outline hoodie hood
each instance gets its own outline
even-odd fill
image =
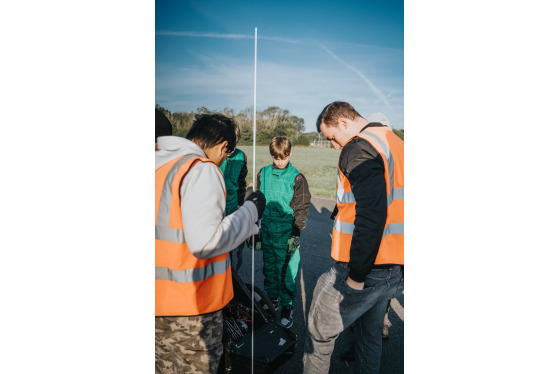
[[[187,139],[175,136],[161,136],[157,138],[157,143],[158,149],[155,153],[155,168],[156,170],[170,161],[186,154],[194,154],[201,157],[207,157],[201,148],[193,142]]]
[[[392,127],[389,121],[384,114],[383,114],[379,112],[377,112],[370,114],[366,119],[369,123],[376,122],[377,122],[388,127],[392,130]]]

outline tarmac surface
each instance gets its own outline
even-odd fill
[[[294,356],[276,370],[274,374],[291,374],[302,373],[303,344],[306,332],[307,314],[311,304],[313,292],[316,282],[320,275],[329,270],[333,263],[330,253],[332,222],[330,216],[335,204],[335,200],[313,196],[306,228],[302,233],[300,253],[301,259],[297,295],[294,301],[294,323],[291,329],[299,338]],[[404,294],[392,301],[388,316],[390,321],[389,338],[384,340],[380,373],[384,374],[393,373],[404,373]],[[353,364],[348,365],[340,357],[342,351],[347,343],[348,331],[344,331],[336,340],[329,373],[344,374],[354,372]],[[252,257],[251,251],[246,247],[243,251],[243,263],[238,273],[245,283],[251,283]],[[254,255],[255,286],[264,288],[262,252],[258,251]],[[237,265],[236,256],[233,256],[233,268]]]

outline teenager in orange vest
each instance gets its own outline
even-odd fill
[[[258,191],[252,193],[247,200],[236,212],[225,217],[226,197],[226,186],[219,166],[236,147],[235,122],[224,115],[198,115],[185,139],[173,136],[162,136],[157,139],[157,149],[155,157],[155,307],[156,373],[195,372],[216,373],[222,353],[222,336],[223,322],[221,309],[233,298],[233,292],[229,252],[240,245],[247,238],[258,233],[257,221],[262,215],[266,202],[264,195]]]
[[[347,327],[354,323],[355,363],[363,372],[378,373],[381,356],[383,322],[388,301],[401,294],[404,286],[403,274],[404,256],[404,144],[388,127],[378,123],[368,123],[348,102],[333,102],[325,107],[317,119],[317,128],[336,149],[341,149],[336,192],[337,207],[332,233],[331,257],[336,261],[330,271],[321,275],[317,282],[309,314],[303,361],[305,373],[328,373],[336,337]]]

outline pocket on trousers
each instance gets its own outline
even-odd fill
[[[369,292],[370,291],[376,287],[369,286],[364,288],[360,290],[352,288],[353,287],[349,286],[345,279],[344,281],[343,279],[341,290],[343,294],[354,295],[362,295]]]
[[[341,309],[345,309],[349,310],[367,301],[370,295],[375,289],[375,287],[366,287],[362,290],[358,290],[351,287],[347,284],[346,280],[342,280],[340,288],[342,299],[340,303]]]

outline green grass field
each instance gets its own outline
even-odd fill
[[[294,167],[300,171],[306,178],[308,182],[310,191],[313,196],[335,197],[336,179],[339,158],[340,152],[332,148],[320,148],[292,147],[293,154],[290,161]],[[257,146],[255,151],[256,155],[256,174],[263,167],[272,163],[272,158],[269,152],[268,146]],[[253,151],[252,146],[238,146],[247,156],[247,165],[248,169],[247,184],[252,183],[253,178],[252,174],[253,162]]]

